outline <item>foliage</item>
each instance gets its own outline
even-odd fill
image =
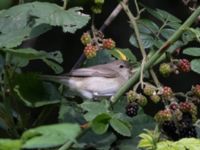
[[[41,149],[57,149],[61,150],[72,149],[100,149],[104,150],[115,149],[121,149],[130,150],[134,149],[165,150],[169,149],[180,150],[188,149],[195,150],[199,148],[199,113],[200,85],[198,83],[185,93],[176,91],[170,87],[163,85],[159,80],[162,74],[157,73],[159,65],[163,62],[169,66],[168,70],[161,70],[169,75],[187,73],[191,70],[195,73],[200,74],[200,54],[199,50],[200,32],[199,28],[190,27],[200,13],[200,8],[197,8],[191,16],[184,22],[168,12],[160,9],[153,9],[141,4],[139,6],[136,0],[134,3],[136,10],[136,16],[131,12],[127,4],[120,2],[121,6],[124,10],[128,17],[130,25],[133,31],[129,39],[129,41],[134,48],[120,48],[116,42],[110,38],[106,39],[102,32],[97,30],[94,25],[95,14],[100,14],[103,10],[104,0],[78,1],[73,1],[63,0],[63,6],[58,5],[54,0],[45,2],[30,0],[25,0],[16,5],[4,10],[0,10],[0,132],[4,133],[0,136],[0,150]],[[41,75],[42,73],[26,71],[35,62],[44,63],[46,67],[51,68],[54,74],[58,74],[63,73],[64,69],[62,68],[64,60],[61,52],[57,49],[52,52],[46,52],[49,50],[38,50],[30,47],[24,48],[23,43],[36,38],[57,27],[65,33],[75,36],[75,32],[89,23],[92,29],[86,32],[91,36],[91,40],[88,44],[96,46],[97,50],[89,51],[88,55],[92,53],[92,57],[81,62],[82,67],[88,67],[100,64],[108,63],[114,60],[121,60],[129,62],[134,68],[130,72],[134,73],[126,83],[119,88],[115,95],[90,100],[78,97],[77,93],[68,89],[63,80],[63,85],[51,82]],[[174,134],[179,137],[175,140],[166,132],[164,127],[165,123],[174,127]],[[82,4],[88,3],[92,10],[87,14],[83,13],[84,9],[81,7],[69,7],[77,3]],[[175,57],[180,53],[192,60],[190,64],[186,59],[179,59]],[[133,117],[127,116],[129,111],[133,112],[138,115]],[[134,103],[137,109],[127,107],[130,103]],[[134,52],[140,49],[142,59]],[[151,88],[149,93],[144,91],[148,86]],[[189,45],[193,42],[197,42],[197,46]],[[186,131],[187,135],[181,135],[182,131]],[[147,15],[142,15],[144,10]],[[128,88],[131,91],[126,94]],[[84,46],[89,46],[83,42]],[[185,138],[187,137],[197,137],[195,138]],[[141,132],[145,129],[145,133]]]

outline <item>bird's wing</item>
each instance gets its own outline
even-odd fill
[[[112,78],[116,77],[118,73],[115,71],[111,69],[105,68],[100,68],[96,69],[96,68],[91,67],[89,68],[84,68],[76,69],[72,71],[68,74],[68,76],[83,77],[103,77]]]

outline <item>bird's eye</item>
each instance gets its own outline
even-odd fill
[[[120,65],[119,68],[124,68],[124,66],[122,65]]]

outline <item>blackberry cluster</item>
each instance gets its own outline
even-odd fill
[[[195,127],[194,125],[193,127],[192,120],[192,116],[188,113],[184,113],[183,115],[183,119],[178,122],[177,121],[178,128],[173,121],[165,121],[162,125],[162,129],[167,136],[171,139],[175,141],[183,138],[193,137],[195,138],[197,137],[197,133]]]
[[[131,117],[132,117],[136,116],[139,108],[138,104],[136,102],[133,102],[129,103],[126,107],[126,114]]]

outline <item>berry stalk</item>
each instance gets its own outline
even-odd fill
[[[172,44],[177,41],[182,34],[184,30],[192,25],[192,24],[200,14],[200,7],[198,7],[194,12],[182,25],[165,43],[160,47],[161,48],[154,53],[150,59],[149,57],[149,59],[144,66],[144,71],[145,71],[151,68],[154,64],[154,62],[160,58],[169,47]],[[121,96],[135,83],[137,82],[140,76],[140,73],[142,68],[140,67],[134,75],[121,87],[113,97],[111,97],[111,101],[114,103],[116,103]]]

